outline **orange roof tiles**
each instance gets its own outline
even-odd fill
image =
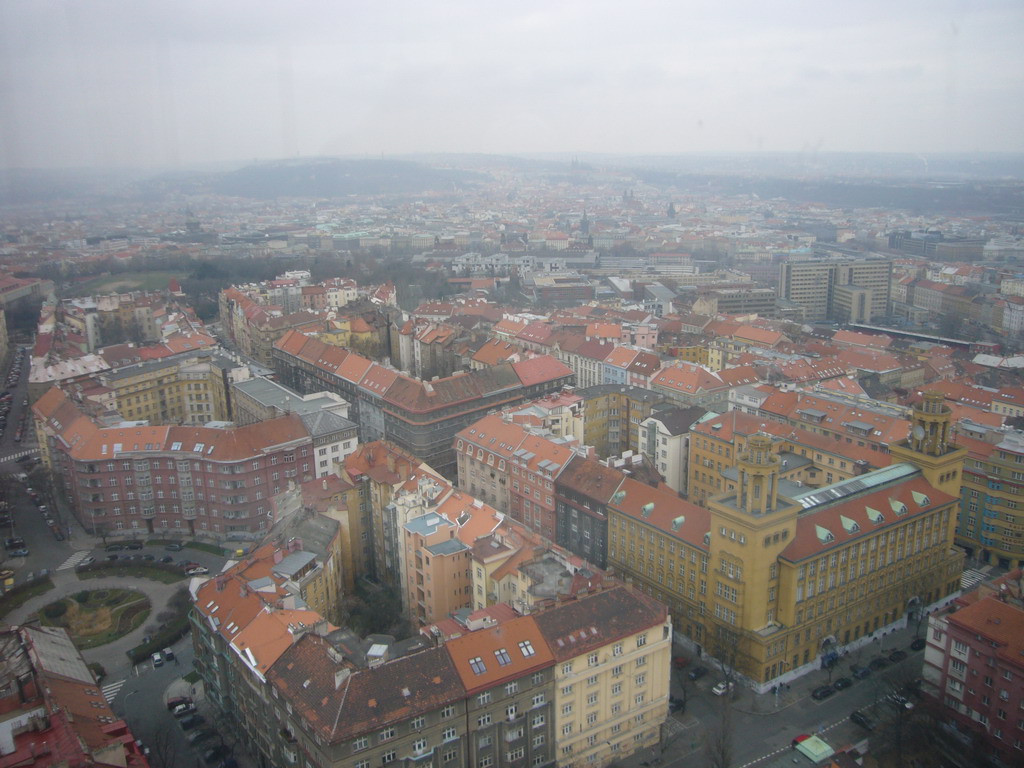
[[[635,520],[650,525],[679,540],[701,549],[705,548],[704,537],[710,530],[710,515],[709,511],[679,497],[677,493],[667,488],[658,490],[627,476],[608,506]]]
[[[479,630],[448,641],[445,645],[464,687],[469,695],[491,687],[506,679],[520,678],[554,663],[554,657],[533,617],[525,616],[501,623],[495,627]]]
[[[554,381],[558,379],[574,376],[573,370],[552,356],[546,355],[541,355],[530,359],[512,363],[511,366],[523,385],[527,387],[537,384]]]
[[[957,497],[951,496],[934,488],[918,473],[858,494],[823,503],[803,512],[797,519],[797,529],[793,539],[780,555],[793,562],[817,556],[878,530],[907,522],[924,513],[957,501]],[[877,523],[872,521],[868,508],[882,514],[883,519]],[[824,529],[832,537],[824,542],[819,536],[819,529]],[[901,505],[907,510],[900,515],[893,508]]]

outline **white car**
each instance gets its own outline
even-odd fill
[[[732,691],[734,688],[734,683],[723,681],[715,685],[712,689],[712,693],[719,696]]]
[[[189,569],[185,571],[186,575],[192,576],[208,574],[209,570],[202,566],[197,566]]]

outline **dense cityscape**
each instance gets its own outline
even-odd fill
[[[1024,746],[1024,520],[1016,510],[1024,485],[1024,252],[1018,184],[870,179],[854,194],[843,181],[792,182],[791,198],[734,189],[742,175],[694,188],[683,173],[654,174],[610,161],[475,159],[379,161],[331,161],[267,163],[235,173],[152,179],[32,200],[8,198],[3,211],[0,346],[7,378],[0,405],[4,473],[0,765],[253,766],[493,768],[527,766],[1017,765]],[[847,204],[869,190],[917,201],[911,208]]]

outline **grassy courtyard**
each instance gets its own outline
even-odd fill
[[[148,598],[136,591],[124,589],[104,589],[100,590],[83,590],[61,600],[48,604],[39,613],[40,623],[45,626],[59,626],[66,629],[79,649],[86,649],[103,645],[123,636],[142,625],[149,615],[151,607]]]

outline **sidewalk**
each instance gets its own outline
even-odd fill
[[[743,690],[733,702],[733,709],[748,715],[769,716],[783,711],[807,696],[817,687],[830,684],[840,677],[853,677],[849,669],[855,664],[866,666],[874,659],[887,656],[895,650],[900,649],[908,653],[908,660],[921,651],[912,651],[910,647],[915,637],[915,626],[912,622],[909,627],[894,630],[842,656],[830,673],[825,669],[817,669],[791,682],[787,688],[776,695],[770,693],[756,694],[748,689]],[[926,621],[921,623],[920,636],[924,636],[928,625]]]

